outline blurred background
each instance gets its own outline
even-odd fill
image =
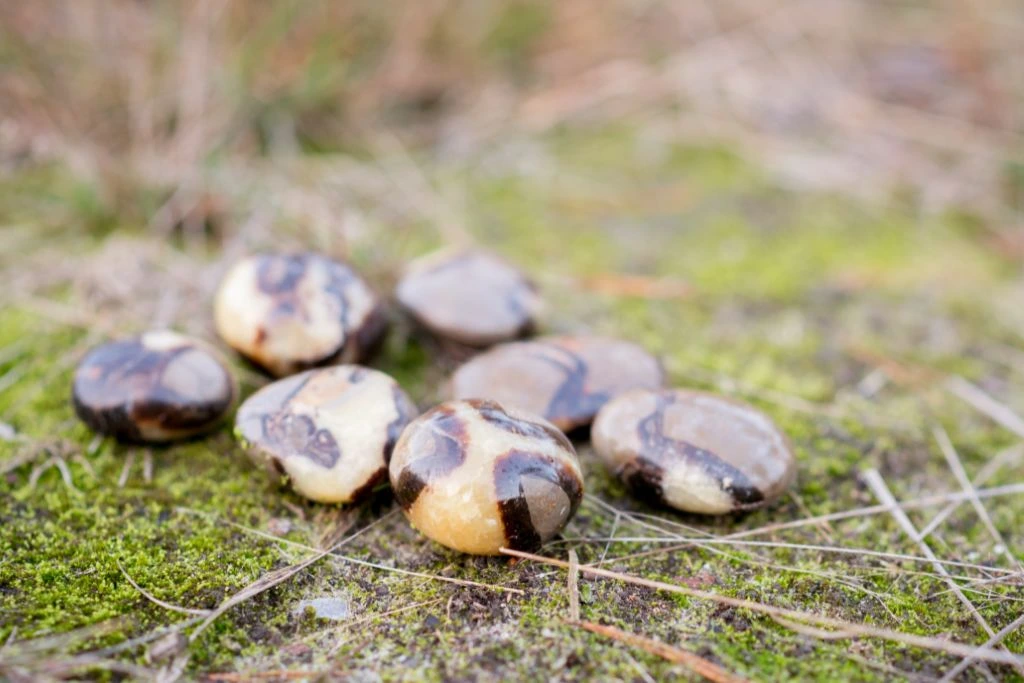
[[[1012,302],[1024,289],[1020,265],[1024,256],[1024,6],[1014,0],[899,2],[841,0],[729,1],[605,0],[462,0],[307,2],[85,0],[78,2],[0,2],[0,264],[8,284],[0,299],[99,336],[166,324],[211,337],[208,301],[227,265],[254,248],[313,248],[350,260],[385,292],[407,259],[436,246],[476,241],[488,244],[527,267],[555,297],[548,329],[596,328],[604,332],[642,334],[659,308],[608,309],[608,300],[701,300],[708,315],[745,297],[809,306],[810,298],[882,290],[894,295],[951,296],[965,305],[987,296],[1001,327],[1024,336],[1024,314]],[[665,308],[665,325],[694,309]],[[647,341],[664,349],[660,332]]]
[[[543,174],[545,158],[528,143],[539,134],[568,125],[628,120],[656,146],[670,142],[728,142],[792,187],[841,191],[874,200],[898,200],[934,213],[953,207],[984,217],[995,238],[1021,251],[1019,201],[1024,172],[1020,162],[1024,132],[1024,6],[1012,0],[861,1],[849,0],[724,1],[588,0],[426,0],[415,2],[297,2],[85,0],[81,2],[0,2],[0,172],[57,163],[72,173],[93,220],[136,221],[164,231],[177,221],[201,222],[233,208],[221,194],[252,179],[253,164],[312,155],[393,155],[398,143],[451,163],[502,142],[501,163],[530,165]]]

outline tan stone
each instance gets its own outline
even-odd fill
[[[358,501],[387,479],[387,463],[399,434],[417,412],[414,404],[394,380],[384,373],[359,366],[346,365],[311,370],[274,382],[254,394],[242,404],[236,417],[236,434],[252,458],[273,473],[287,478],[297,493],[312,500],[328,503],[346,503]]]
[[[234,349],[275,376],[283,376],[315,366],[331,363],[349,363],[363,361],[384,334],[386,319],[380,300],[363,279],[346,265],[317,254],[261,254],[246,258],[233,266],[220,284],[214,303],[214,319],[218,334]]]
[[[453,401],[439,405],[410,424],[396,446],[390,465],[390,476],[395,495],[413,526],[430,538],[453,549],[474,554],[497,554],[501,547],[532,551],[561,531],[575,512],[582,497],[582,476],[573,446],[563,434],[544,419],[488,401]]]

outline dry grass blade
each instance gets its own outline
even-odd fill
[[[749,680],[735,676],[719,666],[697,655],[656,640],[624,631],[618,628],[587,621],[574,621],[573,623],[591,632],[616,640],[658,656],[668,661],[686,666],[690,670],[715,683],[742,683]]]
[[[935,570],[944,577],[946,583],[976,621],[990,637],[995,637],[995,632],[977,608],[966,596],[955,581],[949,575],[944,565],[921,537],[919,532],[904,511],[899,508],[893,495],[878,471],[874,469],[869,469],[862,474],[862,478],[878,499],[884,504],[892,506],[892,514],[894,518],[907,535],[918,544],[923,554],[932,560]],[[1024,676],[1024,662],[1016,661],[1013,666]]]
[[[0,464],[0,476],[4,475],[38,459],[46,452],[42,449],[36,449],[34,448],[18,454]]]
[[[442,602],[447,598],[442,597],[430,600],[421,602],[387,611],[379,614],[375,614],[345,623],[342,627],[350,628],[354,626],[396,614],[410,611]],[[341,638],[327,653],[328,658],[333,657],[342,646],[347,642],[347,638]]]
[[[68,463],[59,456],[53,456],[50,461],[60,474],[60,478],[65,484],[70,489],[77,494],[79,492],[78,487],[75,486],[75,480],[71,475],[71,471],[68,467]]]
[[[799,528],[825,521],[835,521],[887,513],[891,510],[886,505],[875,505],[786,522],[781,522],[727,535],[723,538],[736,539],[776,532],[782,530]],[[905,510],[927,508],[945,503],[954,504],[962,503],[971,499],[971,495],[963,491],[952,493],[931,495],[916,499],[898,502],[898,508]],[[977,496],[984,499],[988,498],[1024,494],[1024,484],[1011,484],[1002,486],[976,490]]]
[[[375,527],[390,515],[386,515],[353,534],[339,541],[327,550],[319,550],[312,548],[306,548],[315,551],[315,555],[301,562],[269,573],[243,589],[226,600],[203,621],[189,637],[191,643],[219,617],[234,606],[251,598],[285,581],[343,545],[353,540],[360,535]],[[187,510],[192,513],[203,515],[194,511]]]
[[[657,581],[587,565],[581,565],[578,570],[583,573],[683,595],[775,617],[803,622],[809,622],[818,626],[843,632],[851,638],[872,637],[961,657],[975,657],[981,660],[1014,665],[1024,665],[1024,658],[1011,653],[981,646],[974,646],[945,639],[925,636],[851,622],[801,611],[771,606],[751,600],[730,597],[673,584]],[[567,569],[570,563],[559,559],[503,548],[501,552],[507,555]]]
[[[569,596],[569,607],[570,621],[577,622],[580,620],[580,605],[578,583],[579,565],[578,556],[575,550],[569,550],[568,592]]]
[[[203,618],[198,616],[165,627],[161,627],[137,637],[123,641],[114,645],[86,653],[95,656],[103,657],[133,649],[137,647],[154,641],[172,634],[179,633],[184,629],[200,622]]]
[[[524,595],[526,591],[511,587],[424,573],[383,565],[338,554],[335,549],[325,551],[333,557],[345,562],[376,569],[388,572],[471,587],[476,587],[517,594]],[[225,521],[224,523],[256,536],[279,543],[315,552],[321,552],[317,548],[301,543],[282,538],[232,522]],[[379,524],[395,514],[396,510],[377,520],[374,525]],[[184,508],[178,508],[183,511],[198,514],[206,514]],[[371,527],[365,527],[360,533]]]
[[[9,647],[11,643],[15,641],[18,631],[18,627],[16,626],[12,626],[11,630],[4,642],[0,647],[0,655]]]
[[[846,351],[853,358],[861,362],[880,369],[890,379],[898,385],[913,388],[925,387],[933,382],[941,376],[932,369],[919,365],[897,360],[868,348],[852,344],[847,346]]]
[[[994,647],[999,644],[1008,636],[1022,626],[1024,626],[1024,614],[1016,619],[991,637],[984,645],[984,647]],[[968,668],[975,661],[975,657],[967,657],[944,675],[941,681],[951,681]]]
[[[634,658],[628,651],[624,650],[623,649],[622,654],[624,658],[634,669],[644,683],[656,683],[654,679],[641,663]]]
[[[967,474],[947,432],[941,426],[936,426],[933,430],[933,434],[950,467],[964,491],[971,496],[970,501],[976,512],[995,542],[1005,550],[1019,571],[1024,571],[1024,568],[1016,557],[1011,554],[1009,547],[1002,535],[996,527],[989,514],[977,494],[975,488]]]
[[[125,627],[128,623],[127,619],[119,617],[64,633],[20,641],[9,639],[0,652],[0,680],[25,681],[45,681],[81,677],[88,672],[102,671],[121,674],[141,680],[149,680],[154,677],[151,670],[130,663],[110,660],[98,652],[92,652],[73,655],[63,654],[89,639],[100,637]]]
[[[954,376],[948,379],[945,385],[947,390],[1016,435],[1024,438],[1024,418],[1022,418],[1005,405],[997,401],[977,386],[958,376]]]
[[[65,633],[42,636],[26,640],[10,641],[5,645],[5,650],[12,658],[15,654],[28,653],[38,653],[56,650],[66,650],[88,639],[97,638],[124,628],[130,623],[126,617],[118,617],[106,621],[82,627]]]
[[[102,671],[134,678],[138,680],[155,680],[154,672],[149,669],[129,663],[103,659],[88,655],[66,656],[68,657],[49,656],[25,667],[0,661],[0,678],[15,681],[52,681],[68,679],[83,680],[90,677],[82,675],[88,672]]]
[[[1006,464],[1019,461],[1024,455],[1024,443],[1018,443],[1005,449],[989,460],[977,473],[971,483],[976,494],[979,490],[977,487],[983,484],[1001,468]],[[926,538],[954,512],[961,505],[963,501],[955,501],[950,503],[938,513],[933,518],[921,531],[921,537]]]
[[[489,584],[470,580],[460,579],[402,569],[361,560],[336,553],[331,553],[333,557],[345,562],[393,573],[468,587],[474,587],[520,595],[526,595],[524,590],[498,584]]]
[[[143,478],[145,483],[148,484],[152,483],[154,468],[154,460],[152,451],[149,449],[143,449]]]
[[[352,508],[346,507],[340,509],[330,517],[330,521],[319,536],[318,543],[319,549],[329,548],[333,546],[343,538],[346,533],[355,525],[364,507]]]
[[[842,630],[836,631],[818,628],[782,617],[776,616],[772,616],[773,621],[795,632],[822,640],[842,640],[856,637],[856,634]]]
[[[126,485],[135,461],[135,453],[132,449],[128,454],[125,459],[117,484],[118,488],[124,488]]]
[[[173,656],[169,662],[157,672],[155,679],[155,683],[174,683],[182,677],[188,665],[191,658],[190,653],[186,651]]]
[[[206,616],[210,614],[210,610],[202,609],[197,609],[182,607],[162,600],[156,597],[144,589],[136,582],[132,578],[123,567],[119,560],[115,559],[115,563],[127,581],[141,594],[147,599],[157,605],[166,609],[179,613],[191,615]]]
[[[647,537],[619,537],[612,539],[617,543],[678,543],[664,548],[631,555],[630,560],[652,554],[672,552],[694,546],[711,547],[719,545],[746,547],[762,547],[874,557],[890,560],[938,564],[993,573],[1000,573],[1015,576],[1019,574],[1016,570],[922,556],[876,551],[865,548],[856,548],[780,542],[735,540],[725,537],[721,538]],[[576,543],[603,543],[609,541],[607,537],[573,539]],[[606,561],[620,561],[627,558],[612,558]]]
[[[327,555],[330,551],[321,551],[316,555],[299,563],[270,572],[224,601],[218,608],[211,612],[189,637],[190,642],[194,642],[202,632],[206,630],[215,620],[236,605],[241,603],[285,581]]]

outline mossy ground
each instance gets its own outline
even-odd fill
[[[0,638],[16,653],[23,642],[103,623],[109,629],[59,642],[62,654],[102,649],[192,618],[155,605],[131,585],[120,569],[156,598],[189,609],[210,609],[268,572],[303,560],[322,544],[373,525],[337,552],[349,558],[420,573],[514,588],[522,593],[444,583],[329,557],[227,612],[190,645],[189,678],[227,671],[278,671],[373,678],[623,680],[694,676],[684,669],[569,625],[565,573],[531,563],[459,555],[432,544],[410,529],[386,493],[356,511],[313,505],[269,484],[233,443],[228,425],[207,439],[152,450],[153,480],[143,478],[144,450],[96,440],[74,417],[67,397],[74,364],[91,342],[147,326],[168,289],[184,286],[168,274],[191,259],[199,273],[216,272],[226,245],[301,244],[347,254],[386,290],[402,260],[451,238],[438,215],[452,210],[469,236],[523,264],[542,284],[549,305],[544,330],[616,334],[637,340],[663,356],[673,384],[724,392],[750,400],[775,418],[795,445],[801,473],[790,495],[763,511],[712,520],[652,509],[630,499],[580,440],[588,498],[563,537],[542,552],[562,559],[574,547],[584,563],[657,549],[665,543],[591,539],[728,533],[875,504],[857,474],[876,467],[900,500],[960,489],[932,436],[933,425],[947,429],[970,476],[1018,438],[943,389],[946,376],[962,376],[1020,413],[1024,410],[1019,268],[985,245],[962,218],[861,205],[837,196],[789,192],[727,149],[655,144],[638,130],[624,125],[553,130],[520,148],[489,148],[458,162],[421,155],[415,162],[428,188],[443,188],[413,211],[394,186],[351,189],[343,201],[370,219],[344,233],[316,231],[293,203],[270,214],[275,231],[248,236],[238,223],[182,242],[153,236],[139,225],[98,222],[85,190],[57,170],[10,175],[0,182],[0,215],[12,250],[1,259],[7,281],[20,281],[45,258],[59,270],[32,299],[7,297],[0,313],[0,419],[17,433],[0,451]],[[722,545],[616,560],[605,566],[631,574],[898,630],[981,644],[987,637],[928,563],[782,547]],[[887,680],[937,675],[957,663],[954,657],[876,640],[819,640],[752,613],[604,580],[582,578],[582,616],[689,649],[742,676],[760,680]],[[999,497],[985,503],[1008,548],[1000,549],[969,505],[962,505],[927,539],[940,558],[1007,569],[1023,550],[1021,498]],[[919,555],[920,550],[886,513],[761,535],[757,540]],[[438,399],[450,361],[398,321],[377,365],[395,375],[424,407]],[[255,168],[229,186],[212,170],[209,183],[232,207],[258,206],[282,178],[317,186],[319,174],[344,177],[353,159],[323,156],[289,169]],[[159,286],[133,289],[131,311],[79,279],[124,239],[151,255]],[[969,598],[997,632],[1024,610],[1021,580],[974,584],[984,569],[952,567]],[[209,336],[203,313],[217,278],[198,277],[168,323]],[[614,292],[620,274],[687,283],[686,296]],[[295,609],[301,599],[340,596],[352,606],[348,622],[329,622]],[[994,472],[986,487],[1020,481],[1020,459]],[[145,666],[145,644],[109,656]],[[943,507],[937,506],[909,513],[921,528]],[[246,395],[263,380],[239,364]],[[1011,634],[1005,642],[1012,651],[1024,650],[1024,634]],[[74,487],[65,483],[58,468],[35,469],[60,459]],[[1013,679],[1012,669],[992,665],[996,678]],[[136,463],[119,486],[127,457]],[[977,665],[965,677],[984,677]]]

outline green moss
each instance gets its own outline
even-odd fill
[[[505,66],[517,69],[528,62],[529,52],[542,37],[551,20],[551,9],[546,3],[520,0],[506,4],[495,21],[484,41],[484,51]]]
[[[726,149],[652,148],[642,134],[624,125],[593,129],[577,125],[535,140],[549,176],[476,159],[425,170],[467,187],[466,223],[477,237],[525,265],[544,285],[550,307],[546,329],[627,335],[663,355],[672,383],[744,397],[769,413],[791,438],[801,467],[794,493],[767,509],[734,518],[704,519],[652,509],[630,498],[583,443],[579,446],[589,495],[629,512],[653,515],[666,529],[684,536],[723,534],[874,504],[857,478],[862,469],[877,467],[901,500],[958,488],[929,432],[936,422],[946,427],[971,475],[1013,438],[935,383],[865,382],[879,367],[871,357],[963,375],[1015,409],[1024,410],[1020,369],[989,352],[1017,341],[982,294],[1007,283],[1005,264],[945,218],[911,220],[898,212],[870,211],[837,197],[797,195],[778,188]],[[153,450],[154,480],[143,479],[144,451],[95,440],[75,419],[67,398],[73,365],[94,339],[85,330],[61,325],[24,304],[0,309],[0,418],[24,439],[0,442],[0,463],[26,457],[0,480],[0,637],[32,638],[125,616],[114,631],[78,649],[114,644],[187,618],[151,603],[127,582],[118,565],[155,598],[187,608],[210,609],[269,571],[301,560],[327,536],[372,525],[393,508],[386,495],[355,511],[310,504],[268,482],[245,459],[226,426],[209,438]],[[440,680],[478,677],[637,678],[634,660],[657,679],[683,672],[676,666],[564,623],[569,610],[564,575],[530,563],[460,556],[428,542],[394,513],[340,550],[355,559],[442,577],[513,587],[522,595],[404,575],[329,558],[228,612],[191,645],[190,676],[221,670],[289,668]],[[927,564],[781,547],[722,545],[627,557],[665,547],[666,543],[588,539],[653,537],[657,532],[587,501],[550,555],[575,547],[583,563],[611,557],[610,567],[656,580],[691,584],[726,595],[919,633],[982,642],[977,626]],[[816,641],[763,617],[688,598],[586,577],[581,579],[582,616],[690,649],[752,679],[893,680],[902,671],[940,672],[955,663],[947,656],[889,643]],[[753,539],[912,554],[920,551],[884,513],[795,529]],[[398,319],[376,365],[393,375],[425,406],[438,396],[448,363]],[[438,232],[420,217],[393,229],[384,227],[351,246],[352,259],[386,284],[403,260],[439,245]],[[942,557],[1007,566],[969,507],[963,505],[930,541]],[[661,300],[591,291],[580,277],[630,273],[685,279],[693,288],[688,297]],[[997,630],[1010,621],[1023,596],[1015,583],[998,583],[979,589],[978,607]],[[332,623],[296,611],[301,598],[343,594],[352,607],[352,623]],[[991,516],[1019,554],[1019,500],[1001,497],[987,503]],[[37,206],[58,175],[26,178],[20,206]],[[64,458],[75,489],[51,466],[29,481],[54,455]],[[1014,470],[1004,467],[987,482],[994,486],[1014,482]],[[911,512],[914,522],[924,527],[936,510]],[[83,305],[75,288],[64,289],[67,305]],[[117,484],[130,456],[136,459],[123,487]],[[117,656],[142,663],[142,648]],[[1012,635],[1007,644],[1024,648],[1024,636]],[[289,543],[253,533],[281,532]],[[7,216],[27,216],[15,203]]]

